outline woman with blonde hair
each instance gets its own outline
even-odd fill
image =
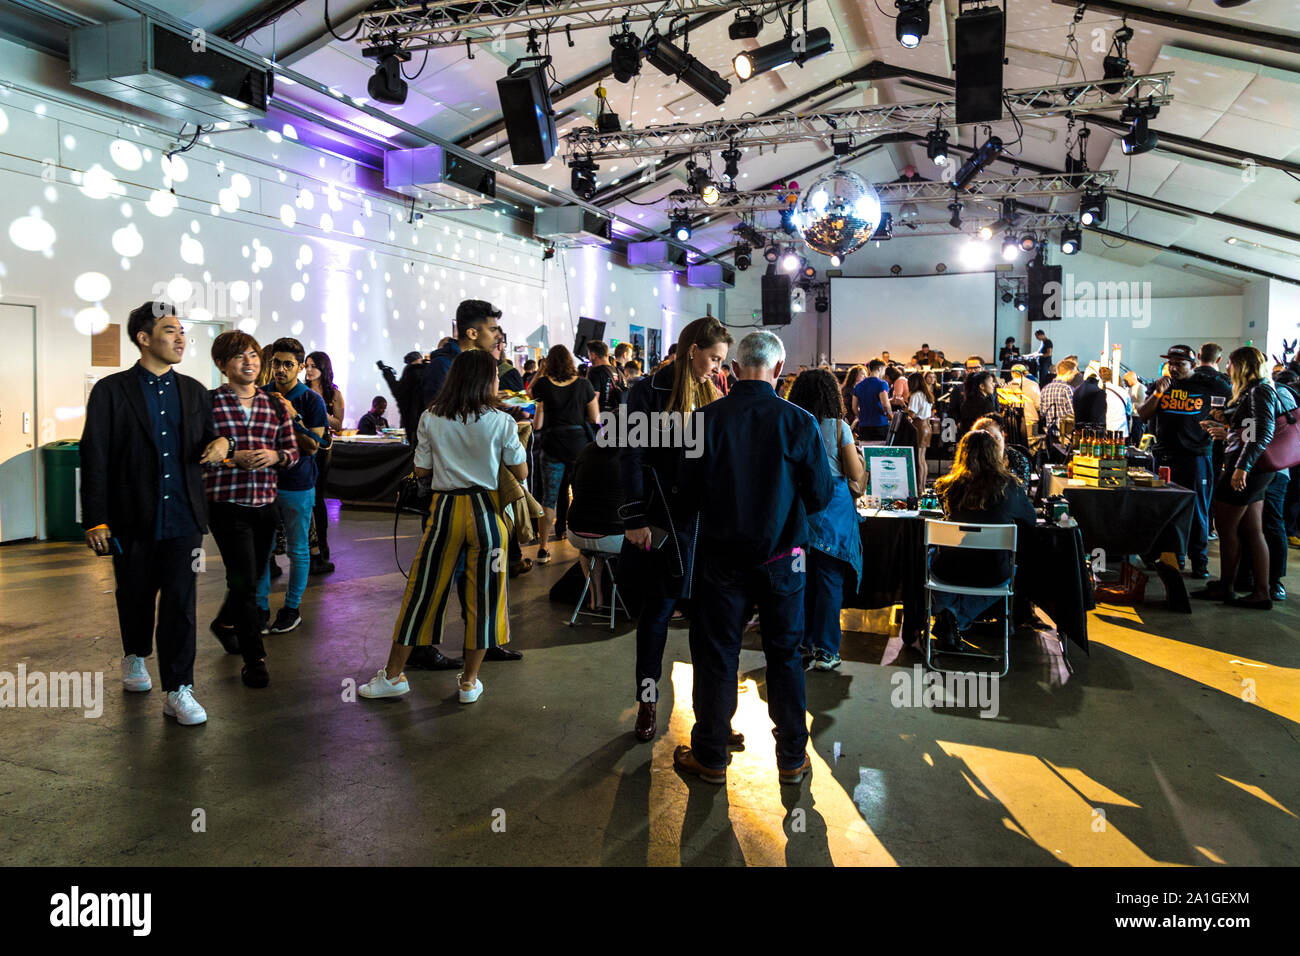
[[[1213,492],[1215,527],[1219,536],[1220,578],[1192,596],[1223,601],[1229,605],[1248,609],[1271,610],[1275,589],[1270,586],[1269,551],[1263,528],[1263,507],[1267,489],[1276,474],[1260,461],[1274,437],[1277,417],[1296,408],[1297,402],[1288,389],[1278,389],[1264,371],[1265,357],[1259,349],[1247,345],[1229,354],[1228,372],[1234,391],[1227,409],[1211,411],[1212,418],[1200,423],[1213,438],[1225,440],[1224,465]],[[1242,599],[1235,596],[1233,588],[1243,550],[1250,556],[1254,584],[1252,593]]]
[[[630,390],[627,403],[628,436],[623,436],[620,469],[626,502],[623,511],[625,537],[618,566],[622,585],[642,588],[642,608],[637,627],[635,698],[639,707],[634,732],[637,740],[648,741],[655,737],[658,693],[668,626],[679,600],[689,598],[689,583],[695,537],[691,520],[677,500],[677,475],[692,413],[720,397],[713,380],[725,361],[733,337],[716,318],[706,316],[688,323],[680,333],[673,362],[640,379]],[[675,437],[669,433],[649,438],[649,428],[680,429]],[[639,432],[646,437],[634,445],[628,441]]]

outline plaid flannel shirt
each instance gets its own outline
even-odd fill
[[[1075,392],[1068,382],[1058,379],[1041,389],[1040,398],[1041,416],[1045,429],[1059,425],[1064,417],[1074,417],[1073,397]]]
[[[298,460],[299,452],[291,420],[283,415],[277,405],[259,390],[255,394],[250,414],[246,421],[238,398],[228,384],[213,390],[213,416],[217,434],[231,440],[231,459],[235,452],[269,448],[287,453],[286,468]],[[275,466],[253,470],[239,468],[230,460],[220,465],[204,465],[205,494],[209,500],[227,502],[253,507],[260,507],[272,503],[277,497],[279,469]]]

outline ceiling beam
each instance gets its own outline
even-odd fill
[[[267,0],[267,1],[222,25],[214,31],[222,38],[237,44],[264,27],[269,25],[283,15],[302,4],[303,0]]]
[[[1254,221],[1245,220],[1228,214],[1194,209],[1150,197],[1146,197],[1120,190],[1110,188],[1105,191],[1109,197],[1160,211],[1203,218],[1249,230],[1259,232],[1290,241],[1300,243],[1300,234]]]
[[[1206,141],[1152,129],[1157,137],[1156,149],[1194,158],[1201,158],[1239,169],[1251,164],[1260,167],[1269,168],[1300,175],[1300,164],[1212,143]],[[1127,132],[1130,128],[1129,124],[1103,116],[1091,116],[1084,122],[1115,131]],[[1206,153],[1225,157],[1232,161],[1217,160],[1210,156],[1202,156]]]
[[[1260,277],[1272,279],[1300,286],[1300,279],[1270,272],[1225,259],[1182,247],[1162,244],[1142,239],[1111,230],[1091,226],[1083,228],[1088,232],[1112,239],[1130,242],[1177,255],[1202,261],[1224,268],[1246,273]]]
[[[1051,0],[1054,4],[1075,8],[1083,5],[1089,12],[1098,12],[1173,28],[1184,32],[1274,49],[1295,55],[1300,53],[1300,37],[1261,30],[1180,12],[1164,11],[1113,0],[1057,0]]]

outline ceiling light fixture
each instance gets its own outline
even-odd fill
[[[999,155],[1003,149],[1003,141],[998,137],[992,134],[963,164],[954,176],[952,183],[953,188],[959,190],[967,188],[971,182],[979,172]]]
[[[739,176],[738,163],[742,153],[732,144],[729,148],[721,152],[720,157],[724,164],[724,177],[734,184],[734,182]]]
[[[599,168],[590,155],[583,157],[576,157],[570,160],[571,176],[570,188],[573,193],[585,201],[590,201],[597,189],[596,178],[596,172]]]
[[[782,257],[780,261],[781,268],[787,272],[793,273],[799,269],[800,265],[800,258],[791,250],[787,250]]]
[[[1073,255],[1080,251],[1081,247],[1081,230],[1077,224],[1063,228],[1061,235],[1060,246],[1062,253],[1066,255]]]
[[[899,12],[896,18],[896,38],[903,47],[909,49],[915,49],[928,32],[930,24],[928,6],[930,0],[896,0],[895,5]]]
[[[1013,261],[1019,257],[1020,253],[1020,247],[1016,239],[1012,236],[1008,236],[1003,240],[1002,249],[1002,256],[1005,261]]]
[[[1149,101],[1143,106],[1131,100],[1120,118],[1131,123],[1131,130],[1121,138],[1122,152],[1126,155],[1138,155],[1154,149],[1158,143],[1158,135],[1149,128],[1148,121],[1159,114],[1159,108]]]
[[[961,214],[963,207],[962,203],[954,201],[947,207],[952,214],[949,221],[952,227],[960,229],[962,225],[962,219]]]
[[[681,242],[686,242],[691,238],[692,232],[689,213],[684,210],[680,210],[670,214],[670,230],[675,238]]]
[[[1022,294],[1016,294],[1013,298],[1014,306],[1017,311],[1024,312],[1027,310],[1027,298]]]
[[[716,106],[720,106],[731,92],[730,83],[689,54],[687,48],[680,48],[661,35],[656,33],[647,39],[644,46],[645,57],[656,69],[682,82]]]
[[[735,247],[734,260],[736,268],[740,271],[744,271],[749,269],[752,263],[752,247],[746,242],[742,242]]]
[[[729,27],[728,33],[731,40],[739,40],[756,38],[759,34],[763,23],[761,15],[748,9],[742,9],[736,13],[735,18]]]
[[[948,160],[948,151],[947,144],[949,136],[948,132],[937,127],[927,134],[927,157],[938,166],[944,166]]]
[[[406,101],[408,86],[401,74],[401,63],[411,60],[411,54],[396,46],[387,46],[377,50],[375,54],[378,60],[374,75],[369,80],[367,86],[370,97],[377,101],[392,105],[401,105]]]
[[[742,51],[733,58],[733,68],[737,77],[744,82],[760,74],[793,62],[801,66],[809,60],[831,52],[833,47],[829,30],[823,27],[817,27],[804,33],[789,34],[780,40],[758,47],[750,51]]]
[[[780,255],[778,247],[774,245],[769,245],[764,250],[764,257],[767,262],[772,263],[776,263]]]
[[[1106,222],[1107,202],[1106,195],[1100,191],[1091,190],[1085,192],[1080,202],[1080,209],[1079,220],[1082,225],[1089,226]]]
[[[625,22],[623,31],[615,33],[608,38],[612,48],[611,66],[614,77],[619,83],[627,83],[641,72],[641,43],[636,34],[631,32]]]

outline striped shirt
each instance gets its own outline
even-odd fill
[[[1057,379],[1041,389],[1040,399],[1041,417],[1045,428],[1059,427],[1061,420],[1066,417],[1074,418],[1074,408],[1073,404],[1074,390],[1067,381]]]
[[[251,408],[246,410],[230,386],[223,385],[213,391],[213,416],[217,434],[232,440],[231,459],[236,452],[268,448],[285,452],[288,457],[286,468],[298,460],[299,452],[291,421],[268,396],[258,390],[255,394]],[[274,466],[253,470],[237,467],[230,460],[220,465],[205,465],[203,469],[207,499],[253,507],[259,507],[272,503],[277,497],[279,469]]]

